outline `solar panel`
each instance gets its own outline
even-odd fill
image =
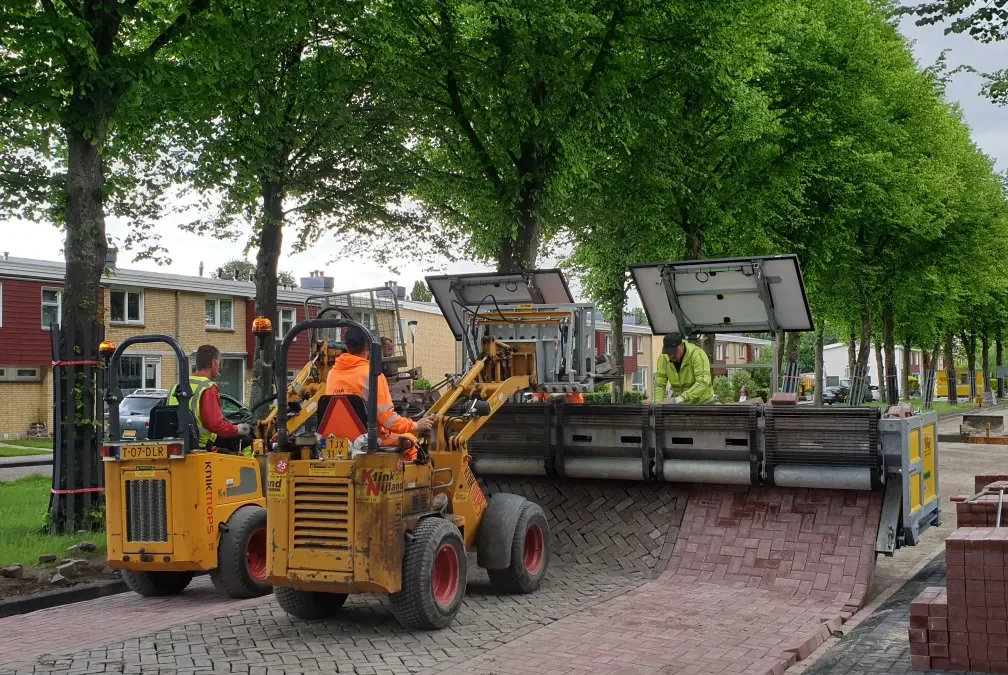
[[[531,304],[539,305],[572,304],[574,300],[562,271],[558,269],[544,269],[525,272],[456,274],[429,276],[425,278],[433,295],[456,339],[461,339],[464,331],[464,308],[474,311],[478,306],[485,310],[492,309],[495,301],[499,306],[508,305]]]
[[[800,268],[796,255],[684,261],[656,264],[630,266],[637,290],[653,332],[659,334],[676,332],[686,335],[698,333],[789,332],[813,331],[814,327]]]

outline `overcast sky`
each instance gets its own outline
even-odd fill
[[[334,278],[336,289],[360,288],[381,284],[393,278],[408,289],[429,271],[421,266],[402,266],[398,275],[371,262],[354,260],[331,263],[332,251],[337,244],[331,240],[325,240],[310,251],[296,255],[289,255],[289,245],[286,241],[279,268],[293,272],[296,278],[308,275],[311,270],[323,269]],[[982,45],[965,36],[943,34],[944,26],[915,27],[911,18],[902,20],[901,31],[914,42],[913,48],[920,67],[926,67],[934,63],[942,49],[951,49],[948,58],[950,68],[969,63],[981,71],[993,71],[1008,63],[1008,44]],[[196,275],[201,261],[206,267],[205,275],[229,259],[241,256],[244,243],[216,241],[179,231],[176,221],[166,221],[161,229],[162,241],[173,259],[171,266],[163,267],[148,261],[133,263],[128,252],[120,252],[119,266]],[[1003,123],[1008,117],[1008,110],[996,107],[980,96],[981,79],[976,75],[960,74],[948,87],[948,97],[960,103],[977,144],[997,161],[998,171],[1008,170],[1008,134]],[[6,222],[0,225],[0,250],[13,256],[50,260],[62,260],[63,237],[55,227],[28,223]],[[114,218],[107,220],[108,233],[121,240],[126,234],[126,224]],[[443,266],[448,271],[480,271],[488,269],[470,262]],[[556,261],[540,260],[540,266],[548,266]]]

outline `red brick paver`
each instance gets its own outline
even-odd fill
[[[669,569],[656,580],[632,592],[566,618],[443,672],[510,675],[533,673],[560,675],[631,673],[779,675],[792,664],[807,657],[859,607],[872,577],[875,543],[881,511],[881,494],[822,490],[697,487],[691,493]]]
[[[224,598],[215,591],[207,576],[195,578],[187,590],[178,596],[163,598],[144,598],[131,592],[0,619],[0,669],[11,669],[34,663],[42,655],[71,653],[148,635],[168,627],[212,618],[269,602],[272,596],[238,601]]]

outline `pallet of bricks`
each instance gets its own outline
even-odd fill
[[[975,498],[956,498],[957,528],[946,540],[946,588],[926,588],[911,604],[909,635],[912,666],[918,670],[941,670],[1008,673],[1008,527],[996,527],[999,489],[1004,488],[1008,493],[1008,476],[977,476]],[[1008,524],[1008,518],[1003,514],[1000,522]],[[1008,497],[1001,510],[1008,510]]]

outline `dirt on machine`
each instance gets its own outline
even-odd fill
[[[180,594],[197,574],[208,573],[218,591],[230,598],[250,598],[268,593],[273,589],[267,578],[265,473],[266,469],[265,443],[277,434],[276,396],[252,405],[253,412],[267,404],[274,408],[255,425],[253,436],[238,452],[214,446],[200,447],[197,426],[190,409],[189,359],[176,339],[161,334],[131,337],[117,346],[107,341],[100,346],[109,378],[106,398],[110,409],[108,437],[101,452],[104,465],[106,492],[106,524],[109,566],[119,570],[130,589],[146,597]],[[128,437],[130,431],[120,429],[118,410],[122,396],[117,380],[120,357],[132,345],[166,343],[176,355],[178,378],[177,406],[163,401],[151,410],[148,438],[140,442]],[[406,355],[402,337],[397,332],[399,313],[393,292],[387,286],[307,298],[305,311],[321,305],[320,314],[337,313],[348,316],[355,306],[366,304],[387,358],[385,368],[398,370]],[[322,334],[311,335],[310,358],[286,389],[288,406],[300,412],[287,418],[286,425],[292,434],[317,407],[330,366],[343,351],[342,343]],[[273,335],[272,322],[258,320],[252,331]],[[409,380],[414,373],[389,373],[393,378]],[[394,340],[399,347],[389,349]]]
[[[461,334],[483,333],[478,341],[465,340],[468,370],[464,375],[449,377],[444,392],[426,413],[436,418],[430,437],[416,439],[378,434],[376,397],[332,396],[319,401],[317,424],[307,424],[291,435],[283,428],[269,450],[267,505],[269,578],[280,606],[291,615],[311,621],[338,614],[349,595],[367,593],[388,594],[394,616],[407,629],[440,629],[450,624],[459,610],[469,575],[467,553],[475,553],[477,565],[487,570],[492,587],[503,593],[535,593],[545,577],[550,559],[550,534],[546,515],[538,504],[514,494],[499,493],[488,499],[473,474],[467,443],[503,404],[524,391],[591,391],[595,348],[586,346],[594,331],[592,305],[574,303],[561,277],[546,272],[540,279],[475,275],[451,278],[463,301],[448,323]],[[281,342],[274,367],[279,391],[286,391],[286,363],[289,347],[300,332],[365,327],[351,320],[321,318],[297,324]],[[483,312],[479,302],[488,286],[522,287],[522,302],[508,306],[506,296]],[[381,341],[372,337],[368,391],[376,393],[382,353]],[[416,448],[416,461],[404,461],[403,452]],[[298,417],[300,411],[288,405],[288,417]],[[545,291],[529,298],[529,287]]]

